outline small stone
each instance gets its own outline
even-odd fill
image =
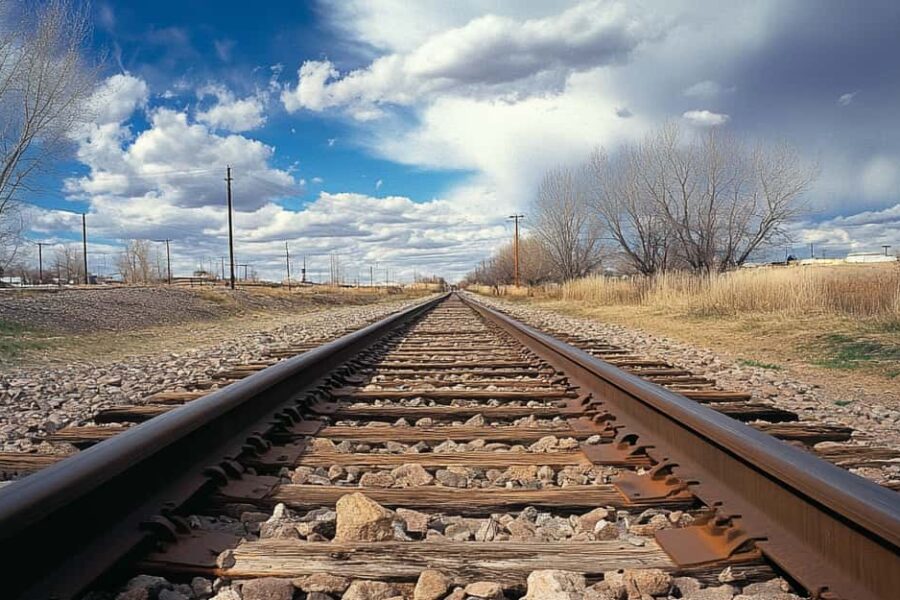
[[[750,595],[769,594],[777,594],[790,592],[790,587],[784,579],[780,578],[775,578],[762,582],[752,583],[745,586],[742,591],[742,594]]]
[[[529,447],[529,451],[540,453],[553,451],[557,448],[559,441],[557,437],[551,435],[540,438],[537,442],[532,443]]]
[[[394,478],[389,471],[371,471],[363,474],[359,481],[359,485],[363,487],[370,487],[385,488],[393,486],[395,482]]]
[[[164,589],[159,594],[157,597],[158,600],[190,600],[189,596],[182,593],[180,591]]]
[[[585,600],[620,600],[619,596],[611,590],[608,583],[604,581],[601,581],[585,590],[583,598]]]
[[[172,585],[169,581],[162,577],[146,575],[139,575],[126,582],[124,593],[117,595],[117,600],[122,597],[126,600],[142,600],[142,598],[155,598],[163,589],[171,589]],[[131,595],[122,596],[129,592]]]
[[[455,541],[469,541],[472,537],[472,533],[469,527],[462,523],[452,523],[447,526],[444,532],[444,536],[449,539]]]
[[[497,600],[503,597],[503,589],[500,584],[493,582],[481,581],[467,585],[464,590],[467,595],[488,600]]]
[[[336,450],[336,446],[331,439],[327,438],[316,437],[311,440],[311,445],[312,449],[316,451],[329,452],[333,452]]]
[[[386,600],[398,595],[398,588],[389,583],[379,581],[359,580],[355,580],[349,586],[342,596],[342,600]]]
[[[394,535],[393,523],[394,513],[361,493],[353,493],[341,497],[336,503],[337,521],[335,541],[383,541],[393,539]]]
[[[209,597],[213,594],[212,582],[206,578],[200,577],[194,577],[191,582],[191,587],[194,594],[197,598],[204,599]]]
[[[482,414],[477,414],[465,421],[465,426],[478,427],[483,427],[485,424],[485,420]]]
[[[603,572],[603,582],[617,599],[626,595],[626,585],[624,579],[624,570],[619,570],[615,571]]]
[[[701,589],[702,585],[698,579],[691,577],[679,577],[673,579],[673,586],[678,589],[682,597],[686,597]]]
[[[216,595],[209,600],[242,600],[241,597],[237,591],[229,587],[227,587],[219,590]]]
[[[326,573],[316,573],[311,575],[294,579],[292,582],[294,586],[303,591],[308,593],[313,592],[318,592],[332,594],[341,594],[346,591],[350,584],[350,579]]]
[[[424,533],[427,529],[429,518],[427,514],[419,512],[414,510],[402,508],[398,508],[396,511],[397,516],[403,521],[407,532]]]
[[[243,581],[241,588],[241,595],[244,600],[292,600],[294,592],[294,587],[290,579],[271,577],[255,579]]]
[[[531,572],[527,579],[527,593],[524,598],[528,600],[581,600],[585,591],[585,578],[583,574],[568,571],[556,570],[539,570]]]
[[[536,526],[532,523],[524,519],[518,518],[505,525],[510,535],[512,541],[520,542],[525,541],[531,541],[535,539],[536,535]]]
[[[405,464],[395,468],[390,473],[394,480],[396,487],[416,487],[430,484],[435,479],[421,465],[415,464]]]
[[[726,584],[721,586],[703,588],[684,597],[685,600],[733,600],[735,589],[731,586]]]
[[[462,488],[466,488],[468,484],[468,480],[465,475],[451,469],[438,469],[435,474],[435,478],[440,485],[447,487]]]
[[[605,520],[609,515],[609,511],[606,509],[601,507],[592,510],[578,517],[578,529],[581,531],[593,532],[598,522]]]
[[[414,590],[413,600],[438,600],[446,595],[451,582],[450,578],[440,571],[431,569],[426,569],[420,573],[419,577]]]
[[[495,540],[494,539],[499,532],[500,526],[498,522],[491,518],[484,521],[475,533],[475,541],[482,542]]]
[[[537,466],[533,465],[523,465],[521,466],[512,466],[508,468],[504,474],[504,477],[510,481],[515,481],[521,483],[527,483],[537,481]]]
[[[629,598],[639,599],[644,595],[654,596],[667,594],[671,586],[671,576],[659,569],[626,569],[623,574],[623,580],[625,584],[627,593]]]

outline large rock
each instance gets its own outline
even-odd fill
[[[451,583],[451,579],[439,570],[428,569],[421,572],[414,590],[413,600],[438,600],[446,595]]]
[[[527,593],[525,597],[528,600],[582,600],[586,584],[584,574],[559,570],[539,570],[531,573],[527,579]]]
[[[383,541],[393,539],[394,535],[393,523],[394,513],[360,493],[353,493],[341,497],[336,503],[337,523],[334,541]]]
[[[397,586],[386,582],[362,580],[355,580],[349,586],[342,596],[342,600],[386,600],[401,594]]]
[[[242,582],[241,593],[243,600],[292,600],[294,592],[294,587],[290,579],[282,578],[269,577],[265,578],[253,579]]]
[[[415,464],[405,464],[395,468],[391,471],[396,487],[411,487],[422,486],[430,484],[434,478],[421,465]]]

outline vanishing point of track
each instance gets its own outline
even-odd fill
[[[893,598],[900,586],[900,506],[896,492],[866,481],[774,436],[801,444],[810,431],[787,424],[753,428],[740,422],[759,418],[760,407],[734,401],[743,395],[710,389],[702,379],[630,357],[614,347],[576,348],[455,293],[431,300],[321,346],[284,359],[214,392],[181,395],[183,403],[118,409],[122,421],[145,421],[109,438],[100,427],[69,432],[86,449],[0,490],[0,539],[3,543],[6,593],[25,598],[71,598],[103,579],[150,572],[175,578],[199,575],[232,579],[333,574],[355,578],[414,582],[422,569],[438,568],[459,584],[487,579],[521,591],[531,570],[563,568],[595,579],[619,568],[652,568],[709,580],[727,566],[749,579],[785,575],[815,598]],[[267,512],[280,503],[292,510],[330,509],[354,491],[379,504],[428,521],[438,515],[483,520],[477,532],[433,532],[410,516],[402,539],[342,540],[340,531],[311,530],[305,539],[241,538],[225,530],[204,527],[201,517]],[[687,515],[632,541],[588,532],[551,539],[498,533],[493,514],[528,510],[530,506],[562,518],[600,508],[615,513]],[[640,377],[619,367],[641,369]]]

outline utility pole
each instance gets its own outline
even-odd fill
[[[235,288],[235,271],[233,237],[232,208],[231,167],[227,166],[226,171],[227,197],[228,219],[229,248],[230,264],[230,287],[233,291]]]
[[[286,262],[287,282],[287,288],[289,292],[291,290],[290,271],[290,259],[288,242],[286,240],[285,245]]]
[[[810,250],[810,258],[814,258],[814,246],[812,242],[809,244]]]
[[[42,246],[50,244],[42,243],[38,242],[37,244],[39,249],[39,284],[43,285],[43,277],[42,256]]]
[[[890,245],[884,244],[886,245],[882,245],[883,250],[884,252],[884,256],[888,256],[888,249],[892,246]]]
[[[306,255],[304,255],[303,260],[302,274],[301,279],[301,283],[306,283],[307,266],[306,259]]]
[[[87,286],[89,284],[88,261],[87,252],[86,229],[86,214],[82,212],[82,222],[83,244],[83,250],[84,272],[85,270],[84,281]]]
[[[170,259],[170,239],[165,239],[161,240],[153,240],[159,243],[165,243],[166,247],[167,269],[167,281],[168,285],[172,284],[171,262]]]
[[[514,252],[514,283],[515,287],[519,287],[519,220],[524,218],[524,215],[520,214],[510,215],[509,219],[514,219],[515,223]]]

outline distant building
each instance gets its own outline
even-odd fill
[[[23,283],[22,277],[18,276],[4,276],[0,278],[0,286],[15,286],[22,287]]]
[[[894,262],[898,261],[898,257],[894,256],[871,252],[872,253],[854,253],[848,254],[845,260],[848,263],[879,263]]]

